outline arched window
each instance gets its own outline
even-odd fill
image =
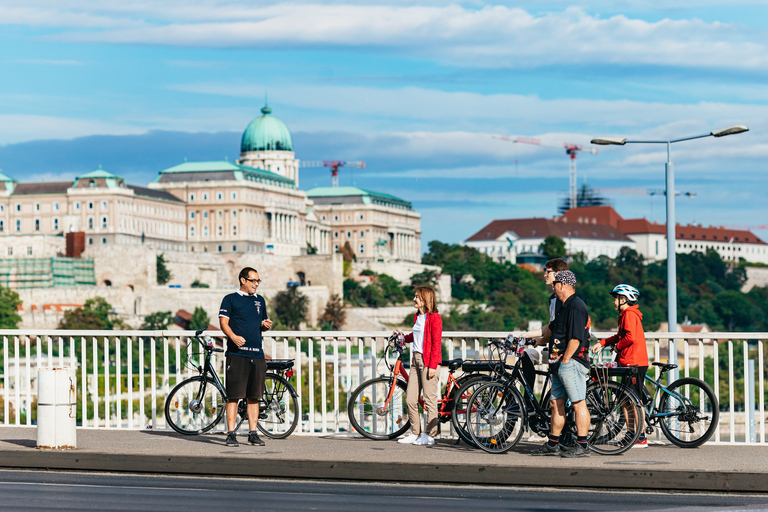
[[[94,227],[94,219],[91,217],[89,217],[88,220],[88,227],[89,229],[93,229]]]
[[[102,229],[107,229],[108,225],[108,220],[106,216],[103,216],[101,220],[101,225]]]
[[[190,226],[189,234],[190,238],[194,238],[195,236],[195,228],[194,226]]]

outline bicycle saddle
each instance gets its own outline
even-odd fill
[[[448,367],[450,372],[452,372],[461,367],[463,363],[463,359],[459,358],[447,361],[443,361],[440,366],[446,366]]]
[[[294,366],[294,360],[267,360],[267,370],[274,370],[282,372],[291,368]]]
[[[660,367],[663,371],[668,371],[674,369],[678,367],[678,365],[674,364],[670,364],[657,362],[653,362],[652,365]]]

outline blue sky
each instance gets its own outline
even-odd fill
[[[0,169],[21,180],[67,179],[101,165],[137,184],[146,184],[162,169],[184,160],[236,159],[240,134],[262,107],[266,90],[274,113],[292,130],[297,157],[304,160],[336,158],[367,161],[367,170],[341,171],[340,183],[388,192],[412,201],[422,216],[423,240],[462,241],[495,218],[553,216],[568,187],[568,160],[563,150],[505,142],[491,137],[495,134],[537,137],[549,143],[587,143],[596,135],[611,135],[635,138],[678,138],[743,123],[750,127],[749,133],[718,139],[710,138],[673,145],[677,190],[695,192],[697,197],[677,199],[678,222],[756,227],[768,223],[768,187],[766,178],[768,111],[768,3],[669,0],[663,9],[647,0],[578,3],[562,1],[500,2],[375,1],[359,2],[134,1],[36,0],[0,3]],[[663,188],[665,154],[663,146],[600,147],[597,155],[583,153],[578,157],[579,182],[598,188]],[[608,197],[622,216],[664,221],[663,196],[612,194]],[[326,170],[301,169],[302,189],[331,182]],[[768,241],[766,228],[754,231]]]

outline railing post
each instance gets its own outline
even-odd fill
[[[87,380],[87,368],[86,347],[87,339],[83,336],[80,337],[81,353],[81,413],[82,417],[81,424],[85,428],[87,425],[87,399],[88,399],[86,382]]]
[[[315,433],[315,426],[314,381],[314,357],[313,352],[314,338],[310,337],[308,339],[308,377],[309,399],[309,429],[310,433]]]
[[[122,428],[122,386],[121,379],[122,375],[121,368],[121,344],[120,337],[116,335],[115,340],[115,348],[116,346],[115,361],[116,384],[115,391],[116,415],[116,425],[118,429]]]
[[[749,444],[750,440],[750,431],[751,427],[749,418],[750,414],[750,410],[754,411],[752,396],[753,388],[750,384],[751,380],[753,382],[754,377],[749,374],[749,365],[748,342],[745,338],[743,341],[743,364],[744,398],[744,412],[745,434],[745,444]]]
[[[295,373],[296,377],[296,389],[298,393],[298,412],[299,416],[298,429],[298,433],[304,432],[303,411],[302,375],[301,366],[301,358],[302,354],[301,349],[301,338],[295,338],[296,344],[296,363],[295,367],[296,369]]]
[[[132,348],[135,341],[135,337],[128,337],[126,350],[127,356],[127,363],[126,368],[127,378],[128,400],[127,414],[128,418],[128,428],[134,428],[133,396],[133,357]]]
[[[109,429],[111,420],[110,399],[110,384],[109,380],[110,375],[109,366],[109,336],[104,336],[104,378],[104,409],[105,427]]]
[[[321,413],[322,423],[321,432],[323,433],[327,432],[327,380],[326,369],[327,365],[326,354],[326,338],[320,338],[321,348],[320,361],[321,369]]]
[[[339,402],[340,404],[339,395],[339,364],[338,359],[339,355],[338,346],[338,338],[335,337],[330,339],[333,344],[333,352],[334,356],[333,369],[334,411],[334,432],[339,432]]]
[[[728,341],[729,380],[730,424],[730,442],[735,442],[735,421],[734,398],[735,394],[734,385],[733,351],[733,342],[730,338]]]
[[[139,408],[140,428],[144,428],[145,422],[145,394],[144,371],[144,336],[138,336],[139,352]]]
[[[763,355],[764,347],[764,340],[758,340],[758,363],[759,401],[760,442],[765,444],[765,418],[764,395],[764,353]]]
[[[25,353],[26,385],[26,404],[25,408],[26,412],[25,417],[25,424],[31,427],[32,411],[32,396],[31,392],[32,376],[30,365],[31,356],[30,349],[31,341],[28,335],[23,338],[25,338]],[[63,366],[63,363],[59,366]]]
[[[93,336],[92,341],[93,368],[94,390],[93,396],[94,410],[94,414],[93,418],[94,422],[94,427],[99,427],[99,403],[100,399],[99,388],[98,362],[97,345],[97,338]],[[49,344],[49,350],[50,348],[50,342]]]
[[[713,359],[714,361],[714,369],[713,373],[714,377],[714,393],[718,401],[718,406],[720,406],[719,381],[719,339],[713,339],[714,347]],[[718,422],[715,432],[715,441],[720,443],[720,426],[721,422]]]

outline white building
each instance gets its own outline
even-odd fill
[[[566,251],[570,254],[582,253],[590,260],[602,255],[616,257],[622,247],[626,246],[634,249],[636,245],[634,241],[625,235],[615,227],[588,221],[584,219],[574,222],[568,222],[561,219],[530,218],[528,219],[517,219],[495,220],[467,239],[464,243],[490,256],[495,260],[515,262],[518,255],[525,253],[540,253],[539,247],[547,236],[557,236],[566,242]]]

